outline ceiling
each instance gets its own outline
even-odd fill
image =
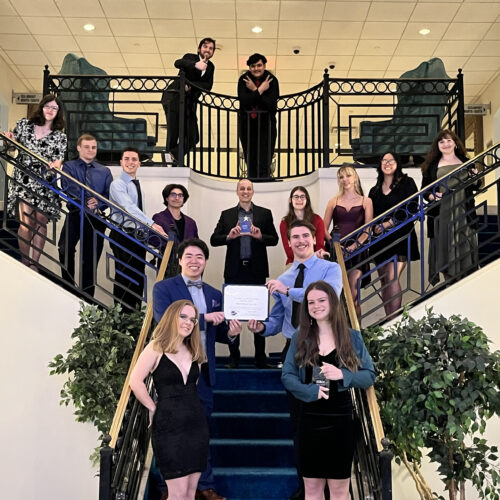
[[[259,52],[267,56],[268,66],[279,78],[281,95],[301,90],[320,82],[325,66],[336,64],[330,76],[373,78],[396,77],[432,57],[441,57],[451,78],[455,76],[459,67],[464,71],[466,102],[476,102],[481,94],[496,77],[500,69],[500,1],[458,0],[337,1],[323,0],[0,0],[0,55],[32,91],[41,91],[43,65],[48,63],[52,72],[58,72],[65,54],[69,52],[86,57],[90,63],[112,74],[154,75],[177,74],[172,62],[186,52],[195,51],[199,39],[206,36],[215,37],[218,46],[213,61],[216,67],[214,91],[234,95],[238,77],[250,53]],[[95,31],[84,31],[83,24],[95,24]],[[256,25],[262,26],[262,32],[256,35],[250,29]],[[431,31],[426,37],[418,33],[423,27]],[[301,50],[297,56],[293,52],[297,46]]]

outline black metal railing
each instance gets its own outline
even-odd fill
[[[460,70],[456,79],[333,79],[326,70],[322,82],[304,91],[278,97],[276,114],[263,110],[242,111],[237,97],[205,91],[185,79],[185,75],[170,76],[51,75],[46,67],[44,75],[44,91],[58,95],[64,103],[68,122],[69,156],[74,155],[77,137],[86,131],[97,137],[99,144],[99,160],[116,161],[122,148],[128,143],[137,146],[151,164],[169,164],[166,159],[166,146],[159,132],[163,127],[164,112],[160,103],[162,94],[168,89],[178,88],[179,114],[179,130],[199,128],[199,143],[189,152],[185,133],[179,134],[176,165],[187,166],[206,175],[234,179],[246,176],[263,180],[281,179],[305,175],[339,161],[356,161],[372,164],[381,152],[396,150],[407,160],[420,163],[438,130],[449,127],[463,140],[465,135],[463,77]],[[185,85],[192,87],[199,94],[196,119],[186,118],[187,100]],[[242,148],[242,139],[253,147]]]
[[[4,200],[9,201],[16,210],[9,212],[5,206],[2,221],[3,238],[2,246],[23,261],[87,301],[106,306],[119,301],[124,307],[132,308],[147,300],[148,282],[157,274],[158,266],[166,240],[149,226],[128,213],[118,206],[62,171],[51,170],[48,162],[15,141],[0,133],[0,158],[14,167],[12,172],[5,168]],[[69,244],[70,230],[63,231],[58,237],[57,218],[40,210],[39,201],[43,196],[36,187],[30,191],[28,180],[44,188],[54,202],[55,212],[64,217],[76,219],[78,233],[78,243],[72,250]],[[30,223],[37,212],[47,216],[48,220],[46,235]],[[20,251],[18,241],[31,248],[35,246],[41,257],[40,261]],[[33,203],[16,198],[15,186],[22,186],[24,191],[34,199]],[[97,198],[99,208],[93,211],[87,207],[87,200],[92,197]],[[30,211],[31,215],[19,214],[19,201]],[[109,250],[118,246],[122,251],[121,258]],[[105,257],[99,267],[99,257],[103,248]],[[136,285],[142,281],[144,285],[141,291]],[[79,255],[75,262],[75,248]],[[135,259],[132,264],[128,257]]]
[[[352,494],[351,498],[378,500],[392,500],[392,480],[391,469],[392,453],[390,449],[390,442],[385,437],[378,404],[373,385],[365,390],[359,389],[351,389],[355,421],[357,425],[357,437],[353,462]],[[350,327],[359,330],[359,323],[356,313],[354,301],[349,291],[349,280],[340,242],[337,238],[333,243],[332,248],[333,256],[341,268],[343,288],[341,299]]]
[[[149,425],[149,413],[146,407],[140,403],[132,392],[129,385],[131,374],[140,355],[153,332],[153,312],[152,299],[147,305],[142,327],[122,390],[109,433],[104,438],[100,452],[99,489],[99,500],[136,500],[141,486],[144,482],[144,471],[148,464],[148,452],[151,436],[151,431]],[[173,247],[173,242],[169,242],[165,250],[164,257],[160,265],[156,279],[158,281],[163,279]],[[156,398],[152,378],[148,376],[145,381],[148,392],[152,398]]]
[[[383,307],[398,297],[402,305],[391,314],[398,314],[404,307],[422,300],[473,272],[500,255],[500,231],[499,218],[500,194],[498,172],[500,165],[500,144],[496,144],[464,164],[345,237],[340,241],[344,249],[356,243],[357,248],[350,253],[344,250],[344,259],[350,271],[361,270],[356,289],[364,326],[372,325],[386,319]],[[401,276],[401,291],[395,296],[384,293],[394,282],[384,278],[384,266],[390,265],[395,269],[398,263],[397,251],[392,255],[391,249],[402,245],[408,250],[405,256],[406,266]],[[411,232],[415,229],[420,248],[420,257],[418,261],[411,262]],[[426,227],[439,233],[428,247]],[[438,257],[445,244],[449,255]],[[385,256],[379,264],[374,263],[381,254]],[[429,265],[438,261],[438,266]]]

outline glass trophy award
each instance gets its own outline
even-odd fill
[[[326,378],[326,376],[322,373],[321,372],[321,367],[319,366],[313,366],[312,379],[313,383],[326,388],[328,391],[330,387],[330,380]]]
[[[251,222],[250,218],[247,216],[240,218],[239,222],[241,231],[241,234],[250,234]]]

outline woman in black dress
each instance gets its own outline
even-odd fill
[[[420,260],[417,238],[413,224],[409,224],[403,228],[399,229],[372,246],[370,251],[377,266],[381,282],[381,293],[385,311],[388,317],[400,308],[402,299],[401,294],[400,276],[409,261]],[[369,196],[373,201],[374,218],[391,209],[418,191],[417,187],[413,179],[403,172],[400,159],[394,152],[388,152],[381,157],[377,168],[378,174],[377,183],[370,191]],[[380,225],[375,226],[374,230],[376,234],[380,234],[401,223],[412,215],[418,205],[410,204],[383,219]],[[408,234],[410,246],[408,251]]]
[[[350,329],[340,302],[332,286],[322,280],[308,285],[301,307],[300,329],[292,338],[282,372],[282,381],[285,387],[301,403],[297,417],[297,433],[295,441],[297,468],[304,480],[305,498],[309,500],[324,500],[324,488],[327,483],[331,500],[344,500],[348,499],[352,463],[355,444],[355,428],[353,417],[351,396],[348,389],[356,387],[367,388],[373,384],[375,377],[374,368],[359,331]]]
[[[197,381],[199,374],[199,364],[205,361],[198,325],[198,311],[189,300],[180,300],[171,304],[164,314],[153,334],[153,339],[140,355],[131,375],[130,386],[138,400],[149,410],[150,422],[152,426],[152,443],[156,461],[168,488],[169,500],[194,500],[199,477],[206,467],[209,441],[207,421],[197,391]],[[151,372],[158,397],[157,404],[149,395],[144,380]]]

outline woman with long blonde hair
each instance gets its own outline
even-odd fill
[[[198,311],[190,300],[179,300],[169,306],[153,333],[153,338],[140,355],[131,375],[130,386],[138,400],[149,410],[150,424],[152,428],[152,444],[157,464],[167,485],[169,500],[194,500],[199,477],[206,467],[207,461],[209,437],[208,426],[202,405],[197,392],[197,382],[200,371],[200,364],[206,360],[200,337]],[[151,373],[158,398],[156,404],[149,394],[144,380]]]
[[[340,167],[337,173],[339,192],[328,203],[324,214],[325,235],[329,242],[332,238],[328,228],[333,221],[333,230],[338,229],[341,239],[373,219],[373,207],[372,200],[364,195],[359,177],[354,167],[349,165]],[[360,267],[359,263],[367,260],[367,254],[361,253],[355,258],[349,260],[346,264],[350,288],[358,317],[361,313],[358,298],[358,281],[364,273],[368,271],[369,266],[368,261]],[[355,241],[348,241],[344,249],[348,253],[353,252],[367,240],[369,234],[363,234]]]

